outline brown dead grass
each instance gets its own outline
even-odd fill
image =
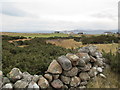
[[[49,43],[57,45],[55,46],[59,46],[69,49],[67,48],[71,49],[74,48],[74,49],[80,46],[81,45],[83,44],[81,42],[77,42],[73,40],[75,39],[54,39],[52,40],[48,40],[45,42]]]
[[[45,42],[49,43],[57,45],[55,46],[60,46],[66,48],[72,49],[73,48],[74,49],[79,47],[88,46],[86,45],[82,45],[82,43],[81,42],[77,42],[73,40],[75,39],[54,39],[52,40],[48,40]],[[92,44],[96,46],[97,46],[100,51],[104,50],[107,54],[109,52],[112,51],[110,52],[115,53],[118,47],[118,44],[116,43],[112,43],[114,44]]]
[[[12,43],[16,41],[21,41],[32,40],[30,39],[18,39],[16,40],[10,40],[7,42]]]

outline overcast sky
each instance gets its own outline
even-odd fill
[[[83,30],[114,30],[118,28],[118,1],[120,0],[19,0],[19,2],[15,2],[15,0],[0,0],[0,24],[2,24],[2,28],[1,26],[0,29],[2,29],[2,31],[11,31],[15,32],[18,31],[20,32],[27,31],[54,30],[72,30],[76,29]]]

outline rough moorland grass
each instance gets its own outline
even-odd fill
[[[105,79],[106,78],[102,78],[99,76],[97,77],[93,80],[88,83],[87,88],[120,88],[120,82],[119,75],[115,73],[109,68],[108,68],[104,70],[104,76],[105,74],[107,78]]]

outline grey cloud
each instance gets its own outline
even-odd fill
[[[13,16],[17,16],[22,17],[27,15],[27,13],[14,6],[15,2],[14,4],[12,3],[2,3],[2,9],[1,13],[6,15]]]

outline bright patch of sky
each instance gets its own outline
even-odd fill
[[[82,30],[116,30],[118,27],[118,1],[120,0],[25,0],[18,0],[20,1],[14,0],[1,0],[0,3],[0,11],[1,9],[0,16],[0,25],[3,25],[0,28],[3,31],[9,31],[18,32],[16,31],[22,32],[26,31],[26,32],[30,31],[57,30],[73,30],[77,29]]]

